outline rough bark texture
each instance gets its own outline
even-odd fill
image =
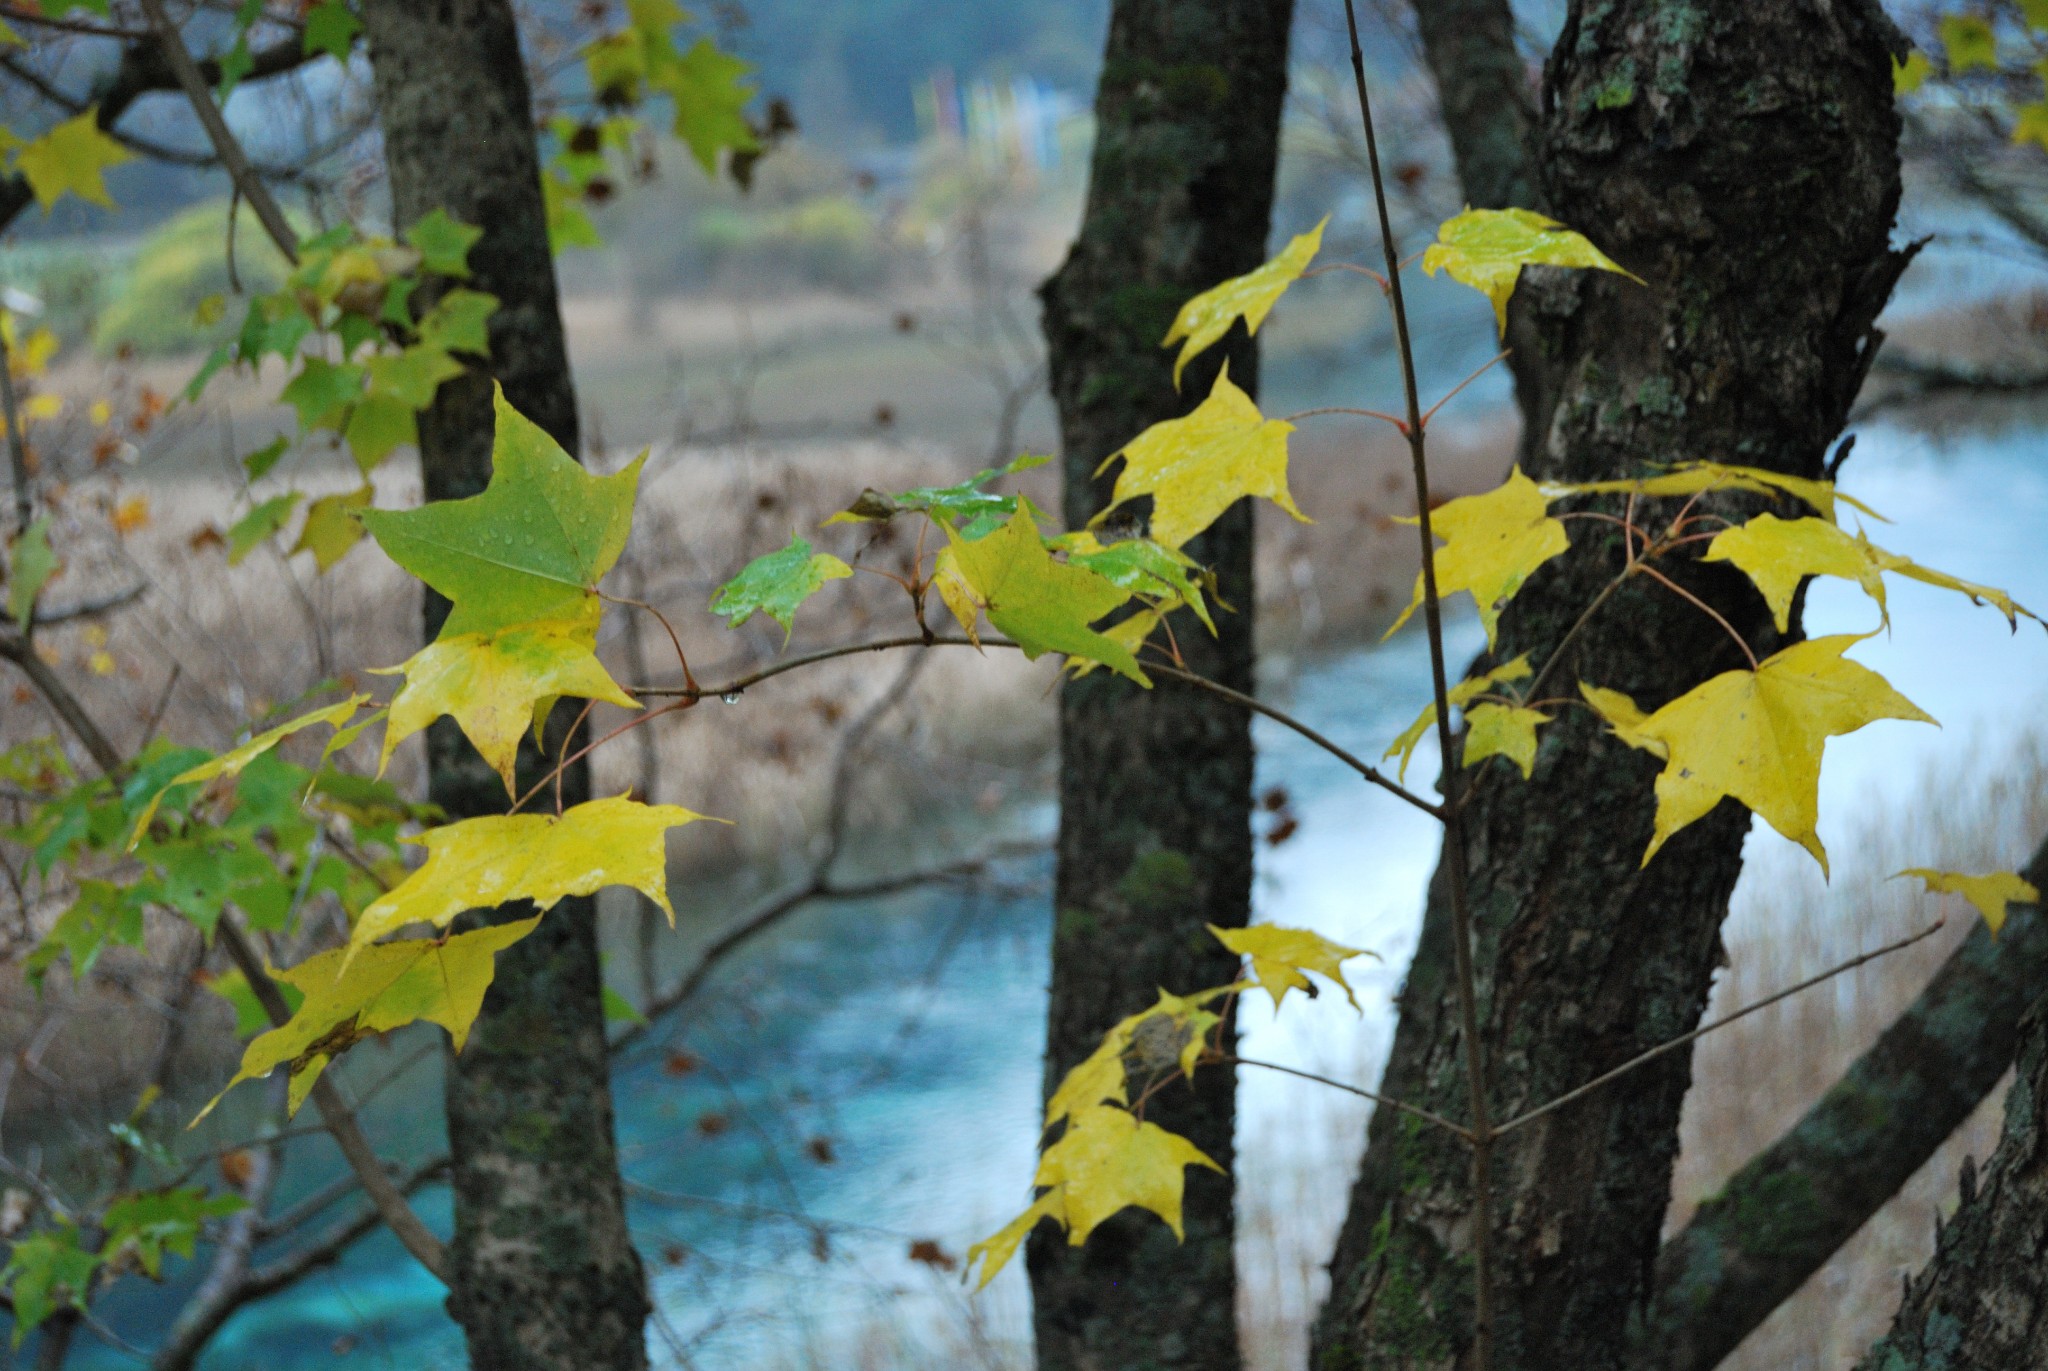
[[[1084,224],[1065,264],[1043,289],[1053,391],[1062,418],[1066,521],[1076,528],[1105,505],[1111,482],[1092,476],[1102,461],[1149,425],[1185,413],[1209,389],[1222,354],[1239,385],[1256,386],[1256,351],[1241,329],[1173,387],[1170,352],[1159,344],[1185,298],[1261,262],[1268,237],[1292,0],[1116,0],[1096,106],[1098,126]],[[1046,1072],[1050,1090],[1116,1020],[1152,1001],[1159,986],[1186,990],[1230,980],[1236,963],[1201,927],[1244,924],[1250,899],[1252,751],[1245,712],[1168,681],[1144,692],[1103,671],[1065,685],[1061,705],[1061,802],[1053,972]],[[1185,1244],[1150,1215],[1126,1213],[1077,1250],[1043,1227],[1028,1247],[1040,1371],[1236,1367],[1232,1195],[1228,1180],[1199,1169],[1189,1172]],[[1189,549],[1218,573],[1220,596],[1237,612],[1218,616],[1219,638],[1183,628],[1178,638],[1192,669],[1244,691],[1252,690],[1252,518],[1241,503]],[[1188,1136],[1226,1168],[1233,1158],[1233,1079],[1224,1069],[1155,1097],[1147,1116]]]
[[[2048,1365],[2048,1221],[2048,1000],[2035,1004],[2022,1023],[2016,1080],[2007,1100],[2002,1137],[1980,1179],[1966,1161],[1961,1180],[1961,1205],[1939,1236],[1934,1258],[1908,1285],[1891,1332],[1858,1363],[1858,1371],[2013,1371]]]
[[[1900,187],[1888,57],[1897,37],[1873,0],[1584,0],[1574,4],[1546,72],[1537,164],[1546,205],[1648,281],[1528,272],[1524,284],[1557,400],[1531,416],[1526,462],[1537,478],[1578,480],[1640,472],[1651,462],[1701,456],[1816,477],[1867,363],[1871,323],[1904,262],[1886,246]],[[1655,761],[1616,742],[1586,710],[1564,709],[1545,732],[1532,782],[1498,759],[1470,773],[1466,845],[1494,1118],[1510,1118],[1695,1025],[1722,952],[1718,935],[1750,816],[1730,801],[1672,840],[1646,868],[1638,865],[1651,833]],[[1497,1367],[1615,1368],[1626,1362],[1626,1314],[1647,1296],[1690,1061],[1679,1052],[1507,1138],[1496,1160]],[[1469,1350],[1472,1205],[1466,1151],[1453,1138],[1384,1109],[1373,1117],[1369,1147],[1332,1266],[1333,1291],[1316,1331],[1318,1368],[1457,1366]],[[1720,627],[1666,589],[1638,576],[1593,619],[1548,687],[1563,695],[1581,678],[1622,690],[1650,709],[1744,659]],[[1448,969],[1448,914],[1436,882],[1384,1084],[1387,1093],[1462,1118],[1465,1086]],[[1540,664],[1625,560],[1611,525],[1575,522],[1572,550],[1532,578],[1503,621],[1497,659],[1527,652]],[[1738,577],[1694,564],[1673,573],[1765,654],[1780,645],[1761,603]]]
[[[648,1307],[641,1267],[628,1235],[615,1147],[593,901],[573,898],[556,906],[535,932],[499,957],[496,979],[463,1052],[448,1063],[446,1096],[455,1207],[450,1313],[466,1330],[472,1366],[490,1371],[629,1371],[646,1365],[643,1326]],[[428,499],[464,498],[489,482],[494,377],[511,403],[574,454],[578,448],[577,417],[545,225],[530,97],[510,0],[370,0],[363,6],[397,223],[409,224],[435,207],[486,231],[470,254],[471,286],[499,297],[490,328],[490,375],[474,371],[445,385],[419,423],[425,489]],[[504,786],[445,718],[429,732],[430,796],[454,817],[505,810]],[[565,777],[565,799],[587,798],[588,771],[578,766]],[[425,618],[429,638],[446,617],[448,603],[429,593]],[[518,917],[531,911],[509,905],[495,917]]]
[[[1539,194],[1531,145],[1537,122],[1530,76],[1514,41],[1515,17],[1508,0],[1416,0],[1413,8],[1466,203],[1477,208],[1537,207]]]
[[[1711,1371],[1907,1181],[1987,1096],[2013,1062],[2021,1018],[2048,981],[2048,923],[2037,909],[2015,907],[1997,940],[1981,922],[1911,1006],[1791,1130],[1749,1162],[1658,1254],[1655,1294],[1637,1333],[1636,1365],[1644,1371]],[[2041,847],[2024,873],[2037,887],[2048,882],[2048,845]]]

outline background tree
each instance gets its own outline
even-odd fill
[[[472,1365],[481,1368],[644,1367],[647,1300],[639,1259],[629,1237],[617,1160],[593,897],[573,897],[546,919],[540,932],[509,949],[464,1052],[448,1054],[446,1096],[456,1223],[451,1249],[450,1311],[468,1336]],[[396,221],[411,224],[436,209],[484,230],[468,256],[472,286],[499,298],[489,327],[489,370],[473,369],[441,387],[417,425],[427,499],[458,499],[480,493],[491,478],[492,386],[572,454],[579,450],[576,402],[563,333],[527,80],[515,14],[508,0],[449,0],[433,5],[371,0],[363,8]],[[502,813],[505,787],[448,717],[429,731],[429,797],[453,816]],[[589,767],[577,764],[561,778],[569,804],[589,798]],[[432,641],[449,611],[448,601],[427,591],[425,638]],[[531,914],[520,904],[496,911],[492,923]]]
[[[1293,0],[1115,0],[1104,56],[1086,210],[1067,261],[1043,289],[1051,385],[1059,410],[1067,524],[1078,529],[1107,505],[1111,483],[1096,474],[1106,459],[1148,426],[1189,411],[1223,364],[1248,392],[1257,389],[1257,347],[1242,331],[1175,383],[1171,351],[1160,346],[1184,300],[1256,265],[1266,256]],[[1105,1026],[1149,1004],[1160,987],[1228,980],[1235,956],[1197,931],[1203,923],[1241,927],[1250,913],[1253,760],[1248,715],[1232,703],[1167,680],[1145,691],[1109,672],[1095,672],[1061,688],[1060,821],[1045,1089],[1093,1051]],[[1189,1189],[1184,1244],[1147,1216],[1124,1215],[1080,1249],[1042,1229],[1029,1247],[1038,1363],[1048,1371],[1096,1366],[1226,1368],[1238,1365],[1231,1187],[1226,1178],[1206,1174]],[[1215,572],[1219,634],[1182,634],[1188,668],[1241,692],[1253,691],[1253,518],[1244,500],[1187,550]],[[1157,1100],[1159,1119],[1227,1166],[1233,1153],[1234,1085],[1226,1068]]]

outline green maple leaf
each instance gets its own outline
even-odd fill
[[[935,576],[944,599],[970,635],[974,634],[976,610],[985,611],[991,623],[1017,643],[1032,660],[1050,650],[1101,663],[1148,687],[1150,683],[1128,647],[1090,627],[1129,599],[1130,593],[1098,573],[1054,559],[1039,532],[1036,509],[1022,498],[1013,517],[985,537],[969,542],[948,525],[949,546],[941,555],[941,567]]]
[[[741,627],[756,611],[764,613],[784,627],[786,640],[797,608],[828,581],[850,577],[853,571],[843,560],[829,554],[814,554],[807,540],[795,537],[787,547],[753,560],[736,577],[718,588],[711,602],[711,611],[727,618],[733,628]]]
[[[302,51],[308,55],[324,51],[339,61],[346,62],[355,37],[362,29],[361,21],[350,11],[344,0],[324,0],[305,14]]]
[[[257,547],[276,533],[290,516],[302,497],[298,492],[289,492],[264,501],[253,508],[227,531],[229,565],[238,565]]]
[[[109,209],[114,205],[104,185],[103,171],[131,159],[128,151],[98,128],[95,107],[51,128],[47,133],[19,148],[17,164],[46,215],[59,197],[68,192]]]
[[[755,92],[743,78],[752,70],[751,64],[719,51],[708,39],[701,39],[684,54],[662,65],[652,76],[653,83],[670,96],[675,109],[674,134],[685,143],[707,174],[715,173],[719,150],[751,151],[758,148],[757,140],[742,111]]]
[[[630,531],[634,497],[644,456],[613,476],[593,476],[572,460],[550,436],[511,407],[499,389],[497,395],[492,477],[486,491],[468,499],[436,502],[411,511],[363,510],[358,517],[394,561],[455,603],[440,637],[489,632],[533,621],[595,617],[595,586],[620,556]]]
[[[453,278],[467,278],[470,273],[467,261],[468,252],[483,235],[482,228],[465,224],[451,217],[442,209],[436,208],[404,232],[404,240],[421,252],[421,265],[425,270]]]
[[[48,542],[49,520],[45,517],[32,522],[14,541],[10,551],[11,563],[8,569],[8,589],[7,614],[24,634],[28,631],[36,600],[44,586],[59,568],[59,560]]]

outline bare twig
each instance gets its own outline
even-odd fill
[[[287,260],[296,265],[298,259],[298,241],[282,211],[229,128],[204,79],[184,43],[181,33],[170,19],[161,0],[139,0],[142,8],[162,44],[163,54],[231,178],[252,207],[265,230]]]
[[[1433,1111],[1363,1089],[1345,1082],[1297,1068],[1235,1055],[1221,1057],[1222,1062],[1270,1070],[1318,1083],[1362,1098],[1423,1120],[1446,1130],[1469,1142],[1472,1137],[1470,1130],[1447,1119]]]
[[[1494,1305],[1492,1161],[1493,1135],[1489,1109],[1487,1064],[1480,1032],[1459,794],[1462,780],[1453,749],[1440,598],[1434,562],[1434,540],[1425,445],[1426,435],[1402,286],[1400,258],[1391,223],[1375,133],[1354,4],[1345,0],[1351,59],[1373,187],[1401,367],[1418,516],[1426,625],[1429,641],[1444,800],[1440,814],[1446,831],[1442,857],[1450,892],[1458,1005],[1470,1115],[1475,1293],[1472,1371],[1491,1371]]]
[[[1497,1136],[1516,1130],[1567,1105],[1666,1054],[1770,1006],[1866,964],[1912,946],[1934,935],[1945,926],[1945,918],[1911,935],[1855,957],[1680,1036],[1644,1051],[1626,1062],[1563,1095],[1513,1118],[1494,1129]]]

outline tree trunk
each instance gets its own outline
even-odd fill
[[[450,1313],[464,1327],[473,1366],[491,1371],[625,1371],[646,1366],[643,1327],[648,1305],[640,1263],[628,1235],[614,1139],[593,900],[563,900],[533,934],[499,956],[496,978],[464,1051],[448,1060],[446,1094],[455,1207]],[[419,423],[426,498],[458,499],[481,492],[490,477],[493,377],[511,403],[574,454],[578,448],[577,416],[545,223],[530,96],[510,0],[366,0],[363,9],[397,224],[407,225],[437,207],[485,232],[469,255],[473,285],[501,301],[489,327],[490,374],[470,373],[446,384]],[[446,718],[429,731],[430,797],[456,818],[503,812],[505,787]],[[588,797],[588,771],[579,765],[564,777],[564,796],[571,804]],[[429,591],[425,614],[429,639],[446,618],[448,603]],[[525,906],[507,906],[493,918],[521,917]]]
[[[1908,1284],[1892,1331],[1859,1362],[1857,1371],[2011,1371],[2048,1366],[2048,1249],[2048,1000],[2037,1003],[2022,1022],[2016,1080],[2008,1096],[2003,1134],[1980,1180],[1966,1159],[1961,1178],[1961,1202],[1953,1218],[1938,1233],[1936,1252],[1926,1268]]]
[[[1900,188],[1889,60],[1899,41],[1874,0],[1574,3],[1547,70],[1537,163],[1546,207],[1647,280],[1528,272],[1523,287],[1558,401],[1527,417],[1526,466],[1536,479],[1582,480],[1642,473],[1653,462],[1700,456],[1817,477],[1876,343],[1869,328],[1905,261],[1886,246]],[[1497,760],[1469,774],[1466,851],[1494,1119],[1511,1118],[1694,1026],[1722,955],[1718,933],[1751,817],[1731,800],[1675,838],[1644,868],[1659,763],[1618,743],[1589,711],[1565,708],[1545,731],[1532,781]],[[1625,1364],[1627,1314],[1647,1296],[1690,1061],[1679,1051],[1505,1139],[1495,1158],[1496,1366],[1596,1370]],[[1466,1150],[1449,1135],[1380,1110],[1332,1265],[1332,1293],[1315,1332],[1319,1369],[1460,1364],[1471,1341],[1471,1198]],[[1666,589],[1638,576],[1589,622],[1553,681],[1560,695],[1578,678],[1624,690],[1649,710],[1744,659],[1719,625]],[[1459,1118],[1464,1094],[1443,880],[1435,882],[1383,1090]],[[1502,621],[1498,660],[1526,651],[1540,665],[1626,558],[1612,526],[1575,521],[1572,550],[1535,575]],[[1765,654],[1781,645],[1760,600],[1738,575],[1692,563],[1672,572]]]
[[[1106,504],[1110,482],[1093,478],[1100,463],[1150,424],[1185,414],[1207,391],[1223,355],[1237,384],[1256,388],[1257,350],[1242,331],[1189,369],[1177,394],[1163,337],[1185,298],[1258,265],[1266,253],[1286,72],[1292,0],[1115,0],[1096,107],[1098,125],[1084,223],[1066,262],[1043,289],[1053,395],[1061,415],[1067,524],[1078,527]],[[1248,716],[1201,693],[1163,680],[1147,692],[1103,671],[1066,683],[1061,692],[1061,814],[1046,1081],[1049,1091],[1115,1021],[1153,1001],[1160,986],[1183,991],[1230,980],[1237,961],[1202,930],[1203,923],[1242,926],[1250,908],[1253,765]],[[1228,1370],[1238,1366],[1231,1184],[1199,1168],[1189,1173],[1183,1244],[1152,1216],[1129,1213],[1105,1225],[1079,1250],[1043,1228],[1028,1247],[1040,1371]],[[1183,628],[1178,639],[1192,669],[1246,692],[1253,690],[1253,526],[1250,505],[1240,502],[1188,550],[1217,571],[1219,597],[1236,611],[1218,616],[1219,637]],[[1229,1070],[1212,1070],[1156,1099],[1147,1112],[1228,1167],[1233,1153],[1233,1080]]]
[[[2037,908],[2014,908],[1997,939],[1980,922],[1909,1008],[1792,1129],[1746,1164],[1662,1249],[1657,1259],[1655,1292],[1635,1337],[1638,1371],[1710,1371],[1890,1199],[1976,1109],[2013,1063],[2021,1018],[2048,979],[2048,922]],[[2041,846],[2024,875],[2038,887],[2048,882],[2048,844]]]

